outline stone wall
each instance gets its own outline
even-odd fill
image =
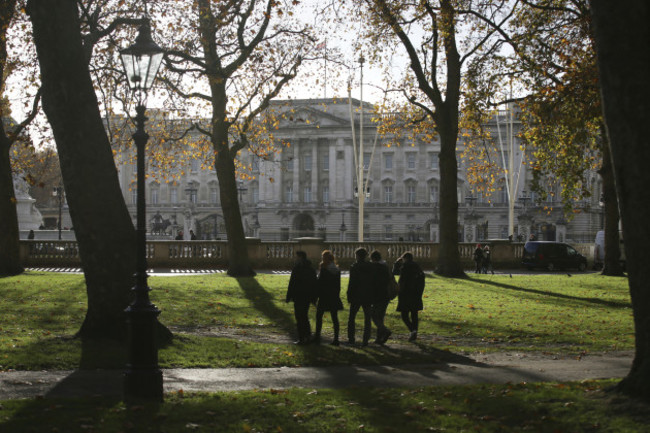
[[[247,238],[249,255],[254,268],[262,270],[271,269],[285,270],[290,269],[295,258],[295,251],[303,250],[315,265],[320,262],[321,252],[326,249],[331,250],[342,268],[347,269],[354,260],[354,251],[361,245],[369,251],[378,250],[390,265],[405,252],[410,251],[414,256],[416,261],[426,270],[434,270],[438,255],[439,243],[399,242],[326,242],[319,238],[300,238],[293,241],[281,242],[263,242],[255,238]],[[206,269],[228,269],[228,254],[227,241],[148,241],[147,246],[147,260],[150,268]],[[24,239],[21,243],[21,257],[23,265],[27,267],[79,267],[81,263],[76,242],[72,241],[40,240],[28,241]],[[523,250],[523,243],[512,243],[505,241],[490,242],[494,268],[518,269]],[[473,259],[474,243],[461,243],[458,250],[467,269],[473,268]],[[576,249],[588,258],[589,262],[593,262],[593,244],[576,244]]]

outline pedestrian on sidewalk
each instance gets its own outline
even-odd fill
[[[322,251],[322,260],[320,264],[318,278],[318,298],[316,316],[316,329],[314,337],[312,341],[316,344],[320,344],[323,316],[325,312],[329,312],[332,320],[334,334],[334,338],[331,344],[337,346],[339,345],[339,327],[338,310],[343,310],[343,306],[340,296],[340,270],[337,266],[333,254],[328,250]]]
[[[360,308],[363,310],[364,322],[362,346],[367,346],[371,333],[372,282],[374,267],[367,260],[368,252],[363,248],[358,248],[355,252],[356,261],[351,265],[347,295],[347,299],[350,305],[348,324],[348,344],[355,344],[355,325],[356,315]]]
[[[401,312],[401,317],[408,329],[410,333],[408,341],[416,341],[418,330],[419,325],[418,312],[423,309],[423,304],[422,299],[425,282],[424,274],[419,265],[413,259],[412,253],[406,252],[401,257],[402,263],[399,280],[399,290],[397,311]]]
[[[474,259],[475,263],[475,273],[481,273],[483,258],[484,258],[483,251],[481,244],[476,244],[476,247],[473,254]]]
[[[384,344],[393,332],[384,325],[386,309],[391,299],[389,292],[394,279],[388,267],[387,263],[383,260],[379,251],[375,250],[370,255],[371,263],[374,267],[374,273],[372,299],[372,319],[377,329],[377,334],[375,343],[380,344]]]
[[[309,319],[309,309],[310,303],[315,303],[317,295],[316,291],[317,279],[316,273],[310,261],[308,260],[304,251],[296,251],[296,262],[292,270],[286,296],[286,302],[294,302],[294,314],[296,321],[298,339],[294,344],[304,345],[310,343],[311,329]]]

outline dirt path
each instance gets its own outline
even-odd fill
[[[292,387],[311,388],[378,387],[412,387],[490,383],[511,383],[553,381],[578,381],[590,379],[613,378],[623,377],[629,370],[633,354],[617,352],[568,358],[559,358],[541,354],[502,353],[476,356],[475,359],[457,356],[458,361],[439,361],[427,364],[390,366],[364,366],[245,368],[205,369],[163,369],[165,391],[228,391],[250,389],[279,389]],[[95,395],[119,396],[122,392],[123,371],[118,370],[41,371],[33,372],[17,371],[0,373],[0,400],[20,398],[49,397],[65,397]]]

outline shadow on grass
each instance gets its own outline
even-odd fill
[[[513,285],[501,283],[485,279],[477,279],[470,277],[464,281],[470,281],[476,283],[489,285],[505,289],[531,294],[571,301],[583,303],[588,303],[610,307],[614,308],[627,309],[631,308],[631,304],[628,302],[609,301],[596,298],[587,298],[546,291],[535,289],[531,289]]]
[[[244,278],[237,278],[237,281],[245,296],[252,304],[255,309],[265,316],[271,321],[285,331],[293,334],[296,330],[293,314],[276,306],[277,299],[270,293],[253,277],[248,277]]]
[[[382,346],[372,344],[366,347],[342,345],[338,347],[326,344],[331,325],[326,320],[323,336],[323,344],[319,345],[295,346],[292,350],[300,353],[300,365],[318,366],[325,365],[370,365],[374,366],[411,363],[453,362],[462,363],[475,363],[469,358],[430,348],[424,351],[401,347],[392,349],[390,345]],[[237,278],[238,283],[247,298],[252,303],[254,308],[285,331],[291,335],[296,335],[296,327],[294,318],[292,313],[277,306],[278,298],[270,293],[254,278]],[[341,326],[341,335],[346,335],[347,313],[339,314]],[[313,330],[314,320],[314,308],[310,308],[310,319]],[[363,315],[359,315],[358,321],[360,321]]]

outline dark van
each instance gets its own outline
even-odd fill
[[[542,268],[551,271],[559,269],[577,269],[583,272],[587,266],[587,259],[574,248],[567,244],[559,242],[543,241],[529,241],[524,246],[524,250],[521,264],[529,269],[538,268]]]

